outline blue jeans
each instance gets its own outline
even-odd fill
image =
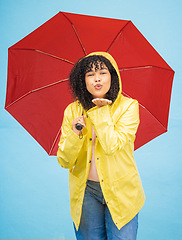
[[[114,223],[108,208],[105,202],[100,185],[100,183],[88,180],[87,183],[82,209],[82,214],[80,224],[78,231],[77,232],[75,227],[74,227],[77,240],[132,240],[136,240],[137,235],[138,223],[138,214],[128,223],[119,230]]]

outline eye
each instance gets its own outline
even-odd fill
[[[85,76],[87,77],[91,77],[94,76],[94,72],[92,71],[88,71],[90,72],[87,72]]]
[[[89,73],[91,74],[87,74],[87,77],[90,77],[94,75],[93,73]]]
[[[109,73],[106,71],[102,71],[99,73],[103,75]]]

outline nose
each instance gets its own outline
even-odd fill
[[[100,82],[101,81],[100,76],[97,72],[95,76],[95,81],[98,82]]]

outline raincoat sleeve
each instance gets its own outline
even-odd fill
[[[96,134],[101,145],[105,153],[105,154],[110,155],[114,154],[117,150],[120,150],[124,148],[126,144],[131,143],[129,142],[134,142],[135,138],[135,136],[139,123],[139,106],[137,100],[133,100],[124,111],[123,111],[122,107],[118,106],[120,112],[119,118],[118,118],[117,122],[113,122],[113,120],[110,113],[108,105],[100,108],[93,108],[88,114],[94,127]]]
[[[61,136],[58,146],[59,146],[57,153],[57,158],[59,163],[62,167],[71,169],[74,166],[77,159],[79,153],[83,145],[86,135],[86,129],[85,132],[83,134],[83,138],[79,138],[79,136],[75,133],[73,132],[72,127],[72,122],[74,118],[72,112],[70,105],[69,105],[65,111],[62,125],[61,130],[62,133]]]

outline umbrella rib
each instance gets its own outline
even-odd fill
[[[6,109],[15,103],[19,101],[23,98],[32,93],[43,89],[49,87],[50,87],[59,83],[63,82],[68,81],[68,77],[67,79],[60,80],[56,82],[52,83],[42,87],[32,90],[23,95],[11,103],[7,106],[6,105]]]
[[[49,56],[52,57],[56,58],[63,61],[67,62],[74,65],[74,63],[66,59],[62,58],[56,56],[42,51],[38,50],[35,49],[35,51]]]
[[[163,67],[155,66],[139,66],[137,67],[131,67],[119,69],[119,71],[135,70],[139,69],[150,68],[159,68],[165,70],[171,71],[174,72],[172,69],[168,69]]]
[[[78,34],[74,25],[70,19],[62,12],[61,12],[65,18],[69,21],[72,26],[73,29],[80,44],[83,50],[85,55],[87,55],[86,51],[84,47]]]
[[[34,51],[39,53],[44,54],[51,57],[64,61],[73,65],[74,65],[74,63],[68,60],[54,55],[44,52],[40,50],[35,49],[21,48],[22,49],[17,48],[13,48],[13,50],[25,50]]]
[[[107,51],[105,52],[109,52],[117,40],[121,34],[123,30],[131,21],[128,21],[124,27],[122,27],[122,28],[113,40],[110,45]]]
[[[49,155],[51,155],[51,153],[54,147],[58,137],[59,137],[61,130],[61,126],[60,129],[59,129],[57,134],[55,138],[53,143],[49,152]]]
[[[167,130],[163,125],[151,112],[144,106],[140,103],[138,102],[140,106],[148,112],[152,117],[156,119],[156,120],[161,126],[161,127],[167,131]],[[125,94],[124,95],[128,96],[127,97],[131,98],[132,97],[123,91],[121,92]]]
[[[41,90],[45,88],[50,87],[59,83],[64,82],[68,80],[68,78],[66,79],[60,80],[58,81],[47,85],[33,90],[29,92],[32,92],[30,93]]]
[[[119,71],[133,70],[142,69],[147,68],[151,68],[154,66],[140,66],[138,67],[131,67],[119,69]]]

